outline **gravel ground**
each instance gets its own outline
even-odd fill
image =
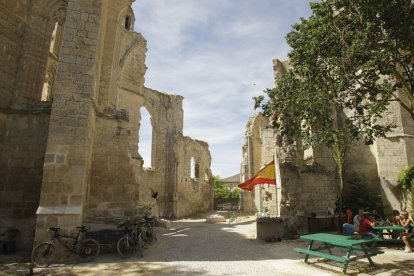
[[[157,229],[159,240],[144,251],[144,259],[137,256],[122,261],[117,254],[104,254],[91,263],[71,264],[61,264],[42,269],[38,268],[33,269],[33,275],[309,275],[336,275],[341,274],[341,264],[314,258],[310,258],[310,264],[304,263],[303,256],[293,251],[293,247],[306,247],[308,243],[298,240],[286,240],[274,243],[266,243],[260,240],[256,240],[256,228],[254,217],[240,217],[232,223],[226,222],[214,224],[206,224],[205,217],[198,219],[184,219],[171,222],[171,230]],[[372,258],[377,266],[373,267],[365,259],[350,263],[347,273],[350,275],[413,275],[414,267],[414,254],[403,253],[398,247],[389,245],[380,249],[386,253]],[[29,271],[28,254],[20,253],[18,257],[0,255],[0,275],[28,275]]]

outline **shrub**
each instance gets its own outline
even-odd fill
[[[400,171],[398,175],[397,182],[398,186],[402,189],[406,190],[410,190],[412,186],[412,184],[414,180],[414,165],[411,165]]]

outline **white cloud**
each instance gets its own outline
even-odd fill
[[[178,94],[184,96],[184,135],[209,142],[212,159],[212,172],[226,178],[240,171],[241,151],[248,118],[254,113],[252,96],[262,95],[264,89],[272,87],[274,82],[272,63],[273,58],[285,59],[289,48],[284,39],[285,35],[291,30],[291,25],[299,21],[299,17],[306,17],[310,14],[308,1],[300,0],[179,0],[136,0],[133,4],[136,19],[135,30],[142,33],[147,40],[148,51],[146,63],[148,67],[145,86],[171,94]]]

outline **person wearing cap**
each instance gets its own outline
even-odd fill
[[[375,231],[374,231],[372,227],[375,226],[375,223],[370,220],[369,218],[371,214],[368,212],[364,212],[361,214],[361,218],[359,222],[359,235],[360,233],[363,237],[367,237],[374,238],[377,236]]]
[[[413,250],[409,242],[412,236],[413,232],[413,222],[409,216],[408,217],[408,212],[404,211],[400,213],[400,219],[399,221],[400,225],[404,227],[406,230],[406,232],[401,234],[402,235],[402,239],[405,245],[405,249],[404,251],[405,253],[409,253],[413,252]]]

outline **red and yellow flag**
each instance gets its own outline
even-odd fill
[[[239,189],[245,190],[252,191],[254,186],[258,184],[267,184],[276,185],[275,174],[275,168],[274,161],[272,161],[272,162],[268,164],[263,168],[252,178],[238,185]]]

